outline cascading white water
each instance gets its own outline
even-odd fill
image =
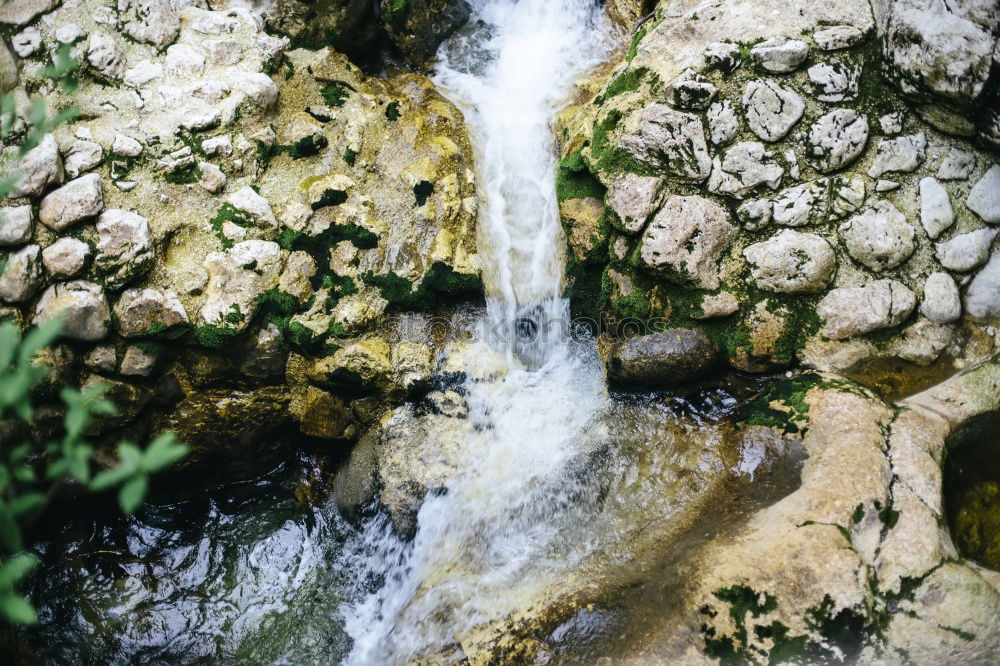
[[[404,663],[425,654],[445,655],[472,629],[503,618],[537,598],[538,593],[557,583],[588,550],[579,542],[569,549],[560,541],[555,516],[571,514],[576,487],[571,465],[587,453],[588,431],[600,415],[607,399],[600,365],[593,344],[573,342],[564,323],[567,307],[561,296],[563,242],[555,195],[555,152],[550,121],[575,78],[599,60],[608,48],[601,11],[596,0],[474,0],[471,25],[443,46],[435,80],[464,110],[479,149],[481,202],[480,235],[488,309],[477,343],[506,353],[509,368],[500,382],[468,382],[466,400],[475,428],[463,444],[458,474],[442,493],[427,497],[418,514],[415,538],[407,544],[393,534],[385,517],[370,521],[342,565],[356,577],[377,583],[342,608],[346,629],[354,642],[348,664]]]

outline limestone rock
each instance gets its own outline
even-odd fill
[[[199,186],[211,193],[218,194],[224,189],[227,182],[227,178],[221,169],[209,162],[199,162],[199,168],[202,173],[202,177],[199,181]]]
[[[753,133],[766,142],[775,142],[785,137],[792,128],[801,118],[805,109],[805,105],[797,93],[790,88],[782,86],[772,80],[754,80],[748,83],[743,94],[742,101],[748,125]]]
[[[640,114],[637,130],[622,137],[619,144],[638,160],[653,167],[659,168],[674,176],[700,182],[709,176],[711,164],[701,119],[697,115],[677,111],[665,105],[653,103],[645,107]]]
[[[802,293],[823,291],[830,283],[837,266],[835,253],[826,240],[816,234],[804,233],[785,229],[765,241],[748,246],[742,253],[749,264],[752,279],[759,288],[779,293]]]
[[[115,155],[132,158],[140,157],[144,149],[142,144],[137,140],[127,135],[119,133],[115,135],[112,146],[112,151]]]
[[[154,258],[154,252],[148,220],[141,215],[120,209],[109,209],[99,217],[96,227],[98,232],[97,253],[95,261],[96,268],[104,275],[107,286],[112,289],[120,288],[150,268]]]
[[[816,98],[821,101],[834,103],[854,100],[858,97],[859,83],[859,72],[855,69],[837,61],[830,63],[819,63],[807,69],[807,75],[816,92]]]
[[[0,299],[9,303],[21,303],[31,298],[43,285],[44,277],[41,261],[41,248],[37,245],[29,245],[9,256],[0,277]]]
[[[680,283],[691,282],[703,289],[715,290],[720,284],[718,264],[723,253],[738,232],[730,221],[728,212],[715,202],[698,196],[674,196],[669,198],[653,219],[642,238],[641,259],[648,266],[665,272],[667,277]]]
[[[138,288],[125,290],[116,304],[114,310],[118,330],[123,337],[136,337],[158,333],[188,324],[189,320],[186,310],[174,292],[152,288]]]
[[[833,51],[848,48],[860,42],[864,37],[864,33],[856,27],[849,25],[837,25],[819,28],[813,33],[813,37],[817,45],[821,50],[828,51]]]
[[[764,41],[752,47],[750,56],[760,67],[770,72],[783,73],[794,71],[803,63],[808,55],[808,46],[802,41],[776,37]]]
[[[59,4],[60,0],[17,0],[0,4],[0,24],[19,26],[26,25],[39,15],[48,12]]]
[[[25,154],[18,167],[21,172],[22,176],[9,195],[13,198],[38,196],[49,187],[63,181],[63,164],[55,138],[51,134],[47,134],[42,139],[39,144]]]
[[[119,81],[124,75],[127,66],[123,50],[115,38],[99,30],[91,34],[86,58],[89,65],[103,78],[110,81]]]
[[[772,215],[775,223],[783,226],[796,227],[825,220],[828,206],[828,184],[825,178],[781,191],[774,202]]]
[[[717,157],[713,160],[711,174],[708,184],[709,191],[716,193],[725,194],[741,199],[748,195],[752,190],[762,185],[775,189],[780,185],[784,172],[783,167],[774,162],[764,145],[758,142],[740,142],[727,149],[721,159]]]
[[[278,224],[269,202],[250,187],[245,187],[229,195],[229,203],[239,210],[245,213],[260,227],[266,229],[276,228]]]
[[[738,300],[735,295],[727,291],[722,291],[717,294],[707,295],[702,298],[701,305],[701,314],[695,316],[694,318],[701,320],[727,317],[739,311],[740,305]]]
[[[180,21],[172,9],[169,0],[129,0],[128,5],[135,15],[135,20],[127,22],[124,26],[125,33],[137,41],[148,43],[160,50],[164,49],[176,39],[180,31]]]
[[[986,173],[976,184],[970,192],[966,203],[967,207],[988,223],[995,224],[1000,223],[1000,165],[994,165]]]
[[[0,246],[16,246],[30,242],[32,238],[34,216],[31,205],[0,208]]]
[[[422,64],[435,53],[438,47],[448,36],[468,22],[472,9],[466,0],[411,0],[405,3],[400,3],[393,0],[380,0],[386,30],[392,40],[411,64],[418,65]]]
[[[915,230],[907,221],[904,215],[889,202],[884,200],[877,200],[869,205],[862,213],[851,218],[838,229],[851,256],[867,267],[875,271],[882,271],[897,267],[909,258],[915,250]]]
[[[899,325],[911,314],[916,305],[916,297],[904,284],[893,280],[878,280],[859,287],[842,287],[831,290],[818,304],[817,312],[824,321],[824,325],[821,331],[823,335],[834,340],[840,340]]]
[[[971,176],[976,164],[976,154],[956,148],[952,148],[944,158],[941,163],[938,169],[937,178],[941,180],[966,180]]]
[[[274,107],[278,98],[279,91],[277,86],[270,77],[263,73],[255,72],[236,71],[231,74],[229,81],[233,88],[244,92],[256,105],[260,109],[266,111]]]
[[[111,317],[110,309],[103,291],[100,286],[88,281],[78,280],[51,286],[43,293],[36,306],[33,324],[40,324],[63,312],[65,316],[62,335],[69,338],[91,342],[101,340],[108,334]]]
[[[610,352],[608,362],[609,377],[618,383],[639,386],[671,386],[697,378],[710,370],[716,361],[717,351],[710,338],[701,329],[672,329],[647,335],[633,337],[613,348]]]
[[[159,355],[150,351],[147,347],[136,345],[129,345],[126,349],[121,361],[119,368],[119,373],[124,376],[138,376],[147,377],[153,374],[159,359]]]
[[[976,275],[970,283],[965,292],[965,308],[969,317],[975,321],[996,325],[1000,325],[1000,252],[992,255],[987,263]]]
[[[960,272],[967,272],[985,263],[989,257],[991,247],[1000,230],[985,228],[958,235],[948,241],[937,243],[935,247],[936,256],[943,266],[949,270]]]
[[[27,58],[35,54],[41,48],[41,33],[37,28],[32,26],[25,29],[11,38],[11,44],[15,53],[21,58]]]
[[[667,92],[672,105],[678,108],[688,110],[705,110],[711,103],[718,91],[717,87],[706,79],[692,70],[688,69],[676,78],[668,85]]]
[[[39,220],[53,231],[62,231],[85,219],[94,217],[101,213],[104,207],[102,180],[99,174],[93,173],[79,177],[47,195],[42,201],[39,211]]]
[[[906,173],[913,172],[925,161],[927,142],[924,133],[915,135],[905,136],[879,142],[875,161],[867,173],[873,178],[878,178],[889,172],[901,172]]]
[[[712,104],[709,108],[707,115],[711,143],[719,146],[727,143],[735,138],[739,130],[739,123],[733,103],[729,100],[722,100]]]
[[[943,324],[953,322],[960,318],[962,311],[962,306],[958,288],[954,280],[947,272],[935,272],[930,275],[924,285],[924,295],[920,305],[920,312],[930,321]]]
[[[103,159],[103,148],[97,143],[92,141],[78,140],[70,148],[65,155],[64,166],[66,174],[71,178],[75,178],[99,165]]]
[[[869,125],[866,117],[851,109],[837,109],[819,118],[810,129],[809,140],[809,155],[815,159],[817,167],[820,171],[827,172],[835,171],[844,167],[859,157],[866,147],[869,134]]]
[[[73,278],[80,274],[84,270],[87,261],[91,254],[91,249],[88,244],[75,238],[64,237],[45,248],[42,252],[42,261],[49,276],[58,280]]]
[[[650,216],[654,213],[660,201],[659,195],[664,182],[661,178],[640,176],[630,173],[614,181],[608,193],[607,203],[618,215],[625,229],[632,232],[637,232],[642,230]]]
[[[248,240],[236,244],[224,253],[212,252],[205,259],[204,266],[210,276],[206,291],[206,300],[199,314],[199,324],[208,324],[235,331],[243,331],[254,315],[260,298],[263,293],[276,287],[283,265],[283,258],[281,250],[277,243],[258,240]]]
[[[755,231],[764,228],[771,221],[773,208],[772,203],[766,199],[758,199],[748,201],[740,205],[737,210],[737,215],[743,227],[748,230]]]
[[[955,219],[953,210],[948,192],[933,178],[928,177],[921,180],[919,185],[921,200],[921,223],[927,233],[928,237],[935,240],[954,223]]]

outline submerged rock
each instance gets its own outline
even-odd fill
[[[712,369],[717,359],[717,350],[712,340],[700,330],[674,329],[646,335],[633,337],[615,346],[610,350],[607,363],[609,380],[621,384],[645,387],[660,386],[675,386],[702,376]]]

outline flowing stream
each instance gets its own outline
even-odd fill
[[[384,519],[374,520],[363,532],[364,547],[347,557],[350,570],[372,572],[385,584],[344,608],[347,630],[355,642],[349,664],[398,663],[426,654],[443,654],[473,628],[499,620],[523,606],[575,567],[574,555],[562,548],[553,516],[570,503],[576,488],[567,473],[584,452],[588,432],[607,400],[600,364],[592,345],[574,343],[569,333],[567,303],[561,298],[563,242],[555,195],[555,150],[550,122],[575,78],[601,59],[608,46],[600,6],[593,0],[474,0],[471,24],[442,47],[435,81],[464,110],[479,149],[482,202],[479,243],[487,292],[487,315],[480,327],[479,344],[503,351],[509,364],[501,381],[468,383],[466,400],[476,428],[462,447],[459,474],[442,493],[428,497],[419,511],[415,538],[408,544],[397,539]]]

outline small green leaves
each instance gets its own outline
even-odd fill
[[[148,489],[149,475],[163,469],[184,457],[190,448],[186,445],[177,443],[173,433],[165,433],[158,437],[143,451],[133,444],[126,442],[120,444],[118,450],[119,463],[114,467],[103,471],[96,475],[90,483],[90,488],[96,491],[107,490],[122,483],[118,494],[119,504],[125,514],[130,515],[141,504]]]
[[[28,573],[37,566],[38,560],[33,554],[21,552],[14,555],[9,558],[0,565],[0,617],[12,623],[19,624],[34,624],[38,620],[34,609],[28,601],[14,592],[14,586]]]

